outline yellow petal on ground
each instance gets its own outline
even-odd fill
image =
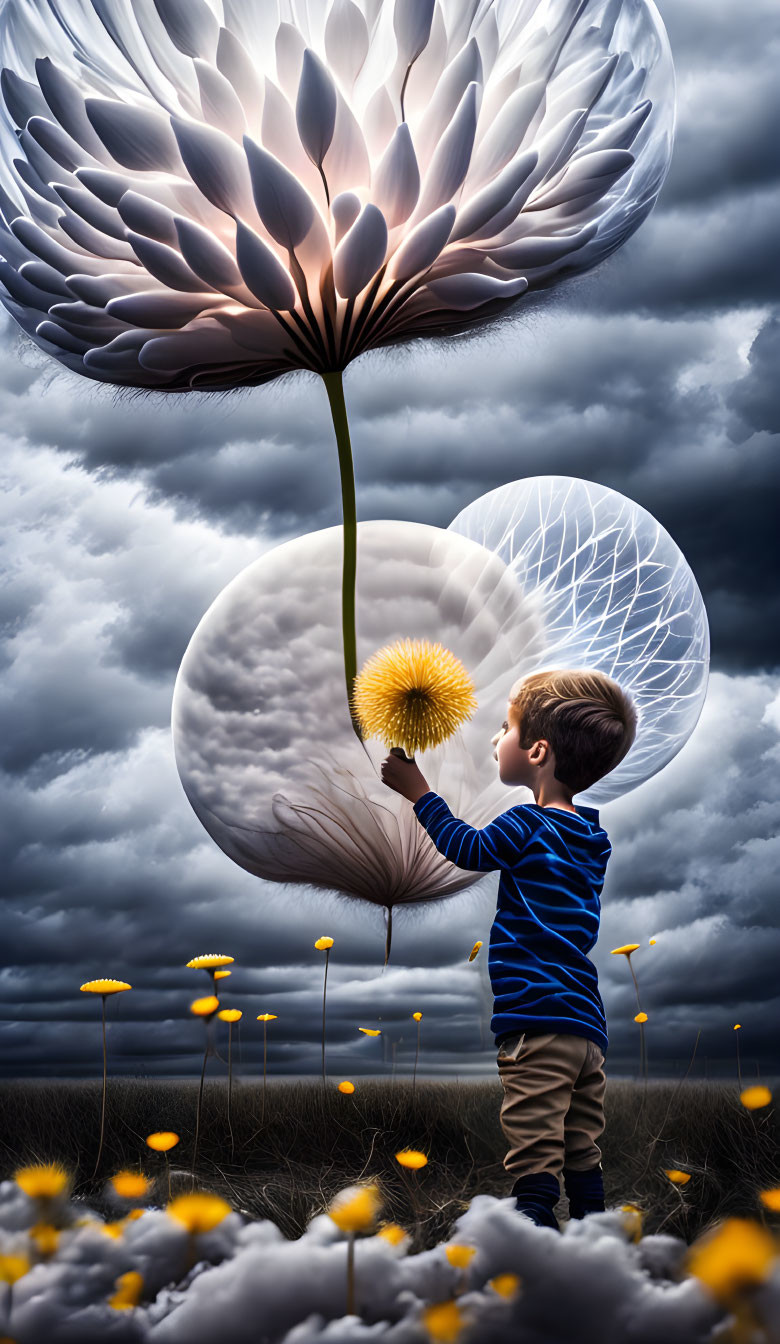
[[[685,1185],[691,1180],[691,1174],[677,1169],[665,1169],[665,1173],[671,1182],[680,1185]]]
[[[777,1250],[773,1236],[757,1221],[730,1217],[716,1228],[694,1242],[685,1259],[685,1267],[689,1274],[697,1278],[720,1303],[727,1304],[732,1297],[747,1288],[761,1284],[766,1280],[775,1262]]]
[[[395,1157],[399,1164],[406,1168],[413,1169],[419,1169],[427,1165],[428,1159],[425,1154],[416,1150],[407,1149],[396,1153]]]
[[[765,1085],[755,1085],[743,1090],[740,1094],[740,1101],[747,1109],[752,1110],[761,1108],[770,1104],[772,1100],[772,1093]]]
[[[506,1298],[510,1298],[516,1295],[520,1288],[522,1281],[520,1277],[516,1274],[507,1272],[496,1276],[488,1281],[489,1285],[501,1296]]]
[[[146,1139],[146,1145],[156,1151],[167,1152],[179,1142],[179,1137],[175,1132],[169,1131],[159,1131],[148,1135]]]
[[[65,1168],[58,1163],[28,1165],[16,1170],[14,1178],[25,1194],[32,1198],[52,1198],[64,1191],[69,1183],[69,1175]]]
[[[210,1231],[220,1223],[231,1213],[231,1207],[226,1201],[215,1195],[204,1192],[195,1192],[179,1196],[166,1205],[166,1212],[175,1220],[185,1227],[188,1232],[194,1236]]]
[[[363,1186],[350,1187],[335,1197],[327,1211],[330,1217],[343,1232],[365,1232],[373,1230],[382,1204],[379,1188],[376,1184],[367,1184]]]
[[[108,1299],[108,1305],[117,1310],[130,1309],[138,1305],[143,1289],[143,1276],[137,1271],[129,1271],[119,1276],[116,1282],[116,1290],[112,1297]]]
[[[451,1243],[445,1246],[445,1252],[447,1259],[452,1266],[456,1268],[467,1268],[476,1253],[476,1248],[472,1246]]]
[[[433,1304],[423,1310],[421,1319],[431,1341],[435,1341],[435,1344],[454,1344],[466,1323],[462,1313],[455,1300],[451,1300]]]

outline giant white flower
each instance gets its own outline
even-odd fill
[[[359,662],[399,636],[439,641],[461,660],[475,686],[479,709],[451,738],[417,758],[430,787],[442,793],[455,815],[480,828],[509,807],[531,800],[528,790],[500,783],[491,741],[505,716],[507,695],[515,679],[549,667],[591,667],[611,675],[631,694],[638,711],[637,737],[625,760],[576,800],[592,805],[617,797],[656,773],[679,751],[698,721],[706,691],[709,645],[706,611],[693,574],[672,538],[648,512],[616,491],[574,478],[540,476],[493,490],[461,512],[447,530],[396,521],[364,522],[357,528],[362,581],[358,589]],[[349,709],[338,693],[340,659],[336,622],[340,528],[330,528],[277,546],[241,572],[212,604],[194,634],[180,668],[172,703],[176,763],[188,798],[208,833],[235,862],[259,877],[333,890],[388,908],[445,897],[474,884],[480,875],[455,867],[436,850],[405,799],[382,784],[379,766],[387,750],[376,738],[360,744],[349,730]]]
[[[92,379],[171,392],[259,385],[291,369],[314,369],[326,380],[338,445],[344,518],[343,635],[347,693],[354,680],[355,497],[341,370],[362,351],[419,336],[453,332],[500,315],[524,294],[590,268],[617,248],[652,208],[669,164],[674,116],[673,73],[666,35],[652,0],[49,0],[5,0],[0,15],[0,298],[22,327],[59,362]]]

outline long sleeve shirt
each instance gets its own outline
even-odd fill
[[[606,1054],[609,1035],[595,967],[588,955],[597,942],[600,919],[600,901],[611,844],[600,824],[598,810],[579,805],[574,814],[564,809],[527,804],[511,808],[481,830],[455,818],[444,800],[431,790],[414,803],[415,814],[441,853],[458,867],[481,873],[501,869],[496,914],[490,933],[488,967],[495,1002],[491,1026],[496,1042],[520,1032],[578,1034],[591,1040]]]

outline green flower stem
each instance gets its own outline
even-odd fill
[[[361,729],[352,707],[352,694],[357,671],[355,612],[355,598],[357,547],[357,527],[354,470],[348,421],[344,396],[342,371],[338,370],[322,374],[329,401],[338,450],[342,499],[343,533],[342,606],[342,628],[346,687],[349,710],[354,730],[359,740],[363,741]]]

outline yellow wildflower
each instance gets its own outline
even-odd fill
[[[627,1235],[632,1242],[636,1243],[641,1239],[643,1212],[640,1207],[632,1203],[626,1203],[621,1206],[621,1212],[625,1215],[623,1219],[623,1227]]]
[[[639,948],[640,944],[627,944],[611,950],[611,955],[622,954],[630,957],[631,953]]]
[[[414,1021],[415,1019],[418,1023],[421,1019],[423,1014],[419,1011],[418,1011],[412,1014]]]
[[[522,1281],[519,1276],[513,1273],[504,1273],[494,1277],[488,1281],[490,1286],[500,1295],[506,1298],[510,1298],[516,1295],[519,1290]]]
[[[213,977],[214,981],[229,977],[233,974],[229,969],[218,969],[213,972]]]
[[[231,1206],[222,1198],[206,1192],[195,1192],[179,1196],[166,1205],[166,1212],[184,1227],[193,1236],[211,1231],[231,1213]]]
[[[765,1281],[775,1261],[776,1249],[772,1235],[756,1221],[730,1217],[692,1245],[686,1257],[686,1267],[689,1273],[698,1279],[721,1304],[728,1304],[733,1295],[746,1288],[757,1285]]]
[[[433,1304],[423,1310],[421,1319],[429,1335],[430,1339],[438,1344],[454,1344],[465,1324],[464,1317],[455,1300],[451,1300]]]
[[[399,1245],[409,1238],[409,1234],[399,1225],[393,1222],[389,1222],[382,1226],[377,1234],[393,1246]]]
[[[780,1187],[777,1187],[759,1192],[759,1196],[762,1202],[766,1207],[775,1212],[780,1212]]]
[[[427,1165],[428,1159],[426,1155],[419,1151],[408,1149],[396,1153],[395,1157],[399,1164],[406,1168],[413,1169],[419,1169]]]
[[[314,944],[315,949],[320,950],[325,950],[331,948],[334,944],[334,940],[330,937],[322,936]]]
[[[677,1169],[665,1169],[665,1173],[672,1183],[680,1185],[685,1185],[691,1180],[691,1174]]]
[[[201,997],[195,1000],[190,1005],[190,1011],[195,1015],[205,1017],[212,1016],[219,1008],[219,1000],[215,995]]]
[[[1,1254],[0,1259],[0,1281],[12,1286],[30,1270],[30,1261],[26,1256],[19,1254]]]
[[[49,1223],[41,1222],[35,1224],[29,1231],[30,1238],[34,1243],[40,1255],[46,1257],[54,1255],[58,1247],[60,1236],[59,1230]]]
[[[381,1034],[381,1029],[368,1029],[360,1027],[359,1026],[358,1030],[369,1036],[375,1037]]]
[[[239,1021],[242,1017],[242,1011],[237,1009],[223,1009],[218,1013],[218,1017],[222,1020],[231,1024]]]
[[[116,1282],[116,1291],[108,1301],[108,1305],[117,1310],[130,1309],[138,1305],[143,1289],[143,1276],[137,1271],[129,1271],[119,1276]]]
[[[145,1197],[151,1188],[152,1184],[142,1173],[124,1169],[109,1179],[116,1194],[125,1199],[139,1199]]]
[[[14,1178],[25,1194],[32,1198],[49,1199],[61,1194],[69,1184],[69,1173],[58,1163],[32,1165],[20,1168],[14,1174]]]
[[[258,1021],[268,1022],[268,1021],[277,1019],[277,1015],[268,1013],[267,1013],[256,1016]]]
[[[338,1089],[341,1093],[346,1094],[354,1093],[355,1089],[354,1085],[351,1081],[345,1080],[338,1084]]]
[[[126,982],[113,979],[97,979],[81,985],[79,989],[83,992],[88,992],[100,994],[112,994],[129,990],[133,987]]]
[[[167,1131],[160,1131],[148,1135],[146,1139],[146,1145],[156,1151],[167,1152],[179,1142],[179,1137],[175,1132]]]
[[[648,1015],[642,1011],[634,1016],[634,1021],[638,1023],[645,1023],[648,1019]]]
[[[231,956],[220,954],[205,954],[194,958],[186,963],[188,968],[205,969],[209,969],[223,967],[234,962],[235,959]]]
[[[469,956],[468,961],[471,962],[474,960],[483,945],[483,941],[479,940],[474,945]]]
[[[769,1105],[772,1100],[772,1094],[766,1086],[760,1085],[755,1085],[743,1090],[740,1094],[740,1100],[745,1107],[750,1110],[758,1109],[763,1107]]]
[[[470,719],[478,708],[474,685],[461,661],[440,644],[432,644],[428,641],[405,639],[384,647],[368,659],[356,677],[351,698],[351,706],[367,737],[379,736],[388,748],[400,746],[410,756],[440,744],[449,738],[465,720]]]
[[[463,1269],[467,1267],[476,1253],[476,1247],[451,1243],[445,1246],[445,1253],[448,1260],[453,1267]]]
[[[737,1031],[735,1030],[741,1029],[741,1024],[739,1024],[739,1023],[734,1025],[733,1030]]]
[[[374,1183],[351,1187],[337,1195],[327,1210],[330,1217],[343,1232],[365,1232],[373,1230],[382,1202],[378,1186]]]

